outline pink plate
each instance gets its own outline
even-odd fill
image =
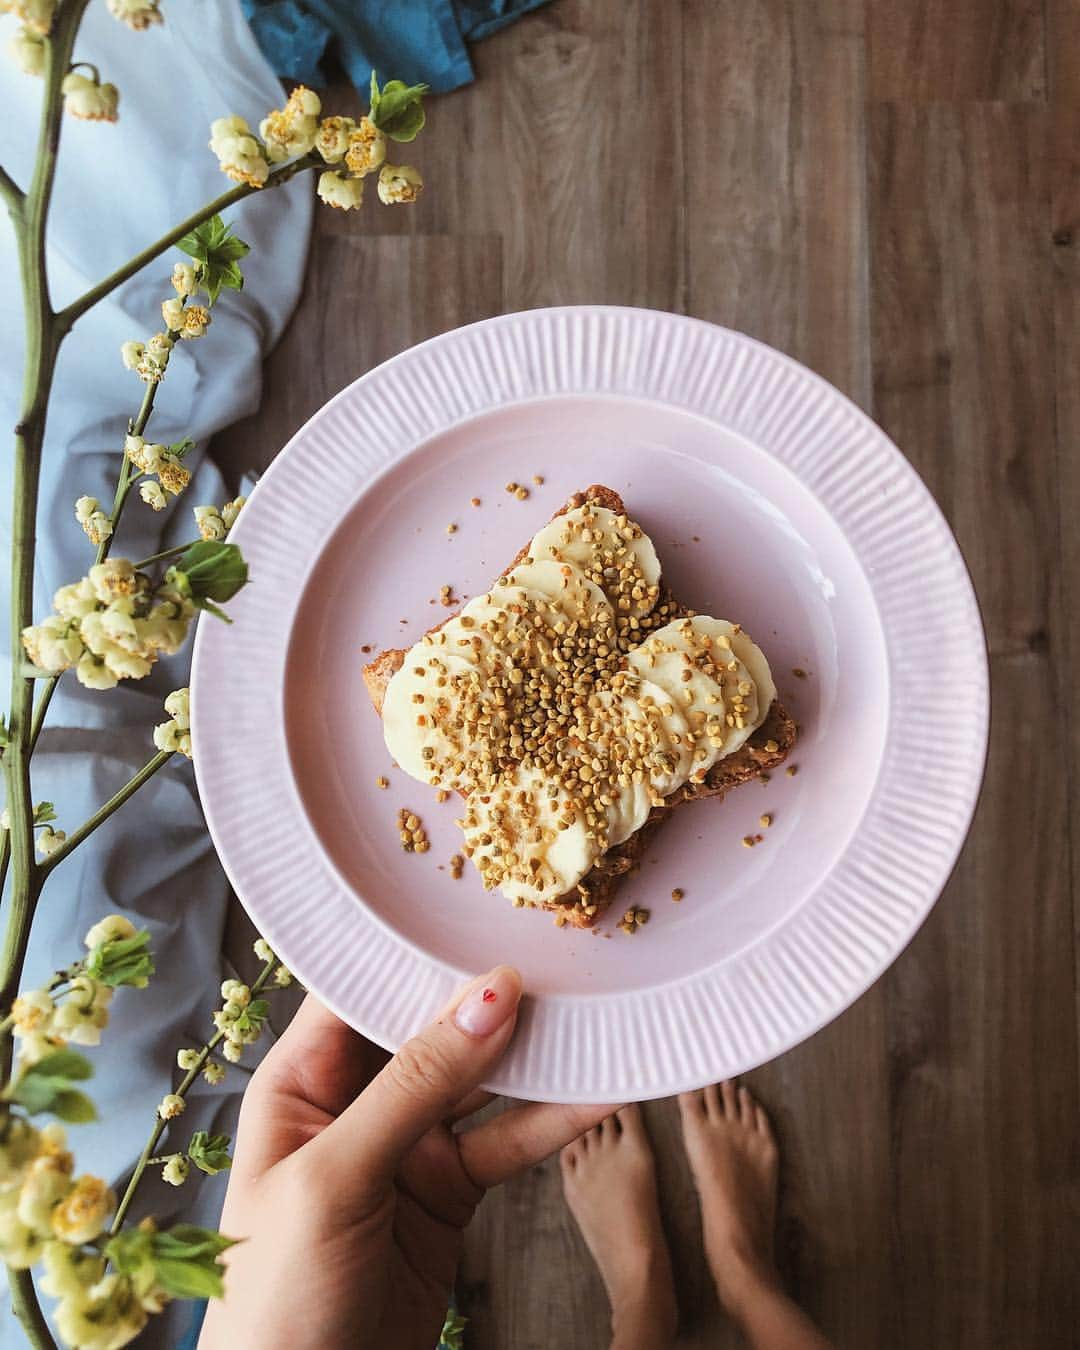
[[[306,985],[359,1031],[392,1048],[421,1026],[465,977],[505,961],[521,968],[529,994],[514,1043],[490,1087],[520,1098],[614,1102],[662,1096],[741,1072],[786,1050],[836,1016],[885,971],[926,916],[954,865],[976,802],[987,744],[988,684],[983,634],[971,584],[951,532],[917,475],[884,434],[838,392],[795,362],[744,336],[684,317],[624,308],[544,309],[492,319],[423,343],[357,380],[317,413],[283,450],[253,494],[233,534],[250,561],[252,583],[230,607],[236,624],[200,623],[192,674],[196,768],[209,826],[227,873],[256,924]],[[675,813],[597,934],[567,929],[483,891],[471,867],[455,882],[445,864],[459,846],[456,807],[392,767],[359,675],[368,648],[408,646],[441,617],[440,586],[464,598],[482,591],[568,495],[595,482],[616,488],[653,539],[675,593],[700,610],[744,624],[769,656],[782,699],[801,724],[796,772]],[[394,817],[406,805],[423,818],[433,845],[425,856],[401,851]],[[628,938],[613,922],[629,904],[651,909],[649,927]],[[530,486],[526,502],[506,494],[509,479]]]

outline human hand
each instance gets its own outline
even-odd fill
[[[611,1113],[614,1106],[522,1105],[462,1133],[453,1126],[491,1100],[477,1085],[490,1076],[513,1034],[521,991],[520,975],[510,967],[499,967],[458,993],[430,1026],[389,1058],[310,997],[256,1072],[244,1098],[221,1230],[244,1241],[227,1251],[226,1298],[210,1303],[199,1350],[232,1350],[257,1343],[262,1349],[433,1350],[442,1325],[467,1225],[486,1189],[532,1166]]]

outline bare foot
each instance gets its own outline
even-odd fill
[[[746,1088],[727,1082],[679,1096],[685,1146],[701,1201],[705,1249],[720,1299],[730,1314],[739,1317],[747,1300],[763,1287],[780,1288],[773,1255],[777,1200],[778,1152],[768,1117]]]
[[[639,1107],[630,1104],[563,1149],[560,1156],[564,1193],[569,1207],[600,1270],[612,1306],[613,1350],[662,1350],[674,1340],[677,1319],[670,1259],[660,1220],[653,1155]]]

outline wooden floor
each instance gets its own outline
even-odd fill
[[[776,1120],[784,1148],[782,1255],[793,1290],[838,1345],[856,1350],[1061,1347],[1078,1345],[1078,1045],[1076,983],[1080,724],[1073,678],[1080,632],[1080,0],[558,0],[478,48],[476,86],[432,102],[429,129],[415,150],[430,187],[412,210],[319,211],[305,299],[269,365],[263,411],[219,443],[232,467],[262,466],[323,400],[374,363],[425,337],[498,312],[566,302],[612,302],[683,311],[763,337],[828,377],[882,423],[922,473],[955,528],[979,589],[990,647],[995,719],[986,785],[974,831],[946,893],[916,941],[882,980],[835,1024],[751,1078]],[[473,1350],[589,1350],[607,1345],[603,1291],[562,1203],[552,1162],[487,1199],[471,1234],[460,1286]],[[678,1279],[685,1347],[738,1345],[711,1294],[673,1103],[648,1108]],[[326,98],[333,111],[354,110],[345,87]]]

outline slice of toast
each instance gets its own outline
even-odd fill
[[[575,888],[558,898],[534,901],[533,907],[556,912],[557,919],[576,927],[593,927],[613,901],[620,878],[636,870],[655,831],[680,804],[709,797],[721,798],[731,789],[779,766],[795,744],[798,727],[776,698],[773,702],[763,723],[739,750],[715,763],[702,783],[688,782],[664,799],[664,806],[654,807],[644,825],[624,842],[607,850]],[[376,713],[380,713],[388,683],[405,661],[408,649],[384,650],[363,668],[363,678]],[[588,502],[621,514],[627,511],[620,495],[606,486],[594,485],[572,496],[557,513],[557,517]],[[690,613],[661,586],[660,605],[668,605],[670,621]],[[501,575],[510,571],[527,557],[527,543]],[[435,632],[452,616],[448,616],[428,631]]]

